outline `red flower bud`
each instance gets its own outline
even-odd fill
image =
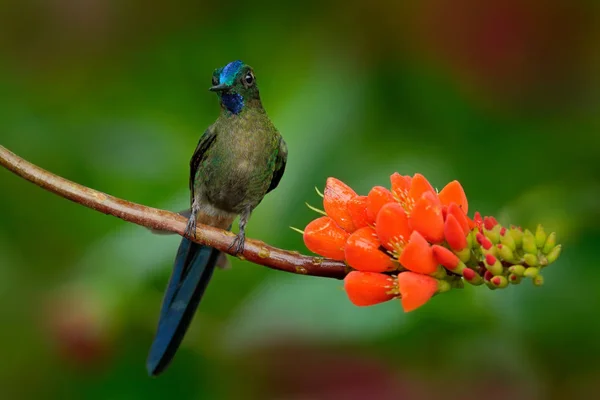
[[[370,306],[390,300],[395,297],[394,290],[396,285],[394,277],[383,274],[371,272],[351,271],[344,279],[344,288],[350,301],[357,306]]]
[[[463,276],[467,281],[471,281],[475,279],[478,276],[476,272],[472,269],[467,267],[468,268],[464,268],[463,272]]]
[[[466,236],[460,224],[454,215],[450,214],[447,218],[444,225],[444,235],[448,243],[453,250],[457,251],[461,251],[467,247],[467,243]]]
[[[488,217],[486,216],[483,220],[483,224],[485,229],[487,230],[491,230],[493,229],[495,225],[494,221],[496,220],[491,218],[494,218],[492,217]]]
[[[486,250],[490,250],[492,246],[492,242],[481,233],[477,233],[476,235],[476,239],[479,244]]]
[[[348,237],[345,247],[345,258],[347,263],[353,268],[361,271],[374,272],[384,272],[393,269],[394,267],[391,257],[379,249],[381,244],[377,237],[374,229],[370,227],[365,227],[356,231]]]
[[[454,270],[461,262],[459,258],[451,251],[445,247],[437,245],[433,245],[432,248],[433,254],[438,263],[442,265],[446,268],[450,270]]]
[[[488,281],[494,277],[494,275],[488,270],[486,270],[484,274],[484,278],[487,282]]]
[[[338,226],[330,217],[324,216],[311,221],[306,227],[303,236],[304,242],[307,248],[311,251],[324,257],[331,258],[337,260],[345,260],[344,247],[349,234]]]
[[[450,215],[453,215],[457,220],[461,226],[465,235],[466,236],[471,230],[468,218],[461,208],[455,203],[451,203],[448,207],[446,218]]]
[[[353,221],[347,207],[348,202],[357,196],[355,191],[338,179],[331,177],[327,179],[324,191],[323,204],[326,214],[334,220],[340,227],[348,232],[353,232],[355,228]]]
[[[481,230],[483,230],[483,218],[482,218],[480,213],[478,212],[476,212],[473,219],[474,226],[472,227],[477,227]]]
[[[437,280],[429,276],[407,271],[399,274],[397,278],[398,282],[398,289],[400,293],[402,306],[405,312],[410,312],[424,305],[436,292],[438,288],[438,284]]]

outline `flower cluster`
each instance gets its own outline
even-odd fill
[[[425,304],[434,294],[462,287],[465,282],[475,285],[485,284],[492,289],[504,288],[511,284],[519,284],[523,278],[530,278],[536,286],[544,283],[540,270],[555,261],[561,253],[561,245],[557,245],[555,232],[547,235],[540,224],[535,233],[516,227],[505,228],[493,217],[483,217],[477,212],[471,220],[468,215],[468,200],[459,181],[451,181],[438,193],[423,175],[405,176],[395,173],[390,177],[391,189],[376,185],[366,196],[360,195],[338,179],[328,178],[323,195],[323,216],[310,222],[303,232],[304,244],[313,252],[325,257],[346,262],[352,269],[344,279],[344,288],[351,302],[358,306],[369,306],[400,297],[404,311],[411,311]]]

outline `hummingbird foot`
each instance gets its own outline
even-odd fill
[[[229,250],[234,249],[235,249],[235,255],[237,255],[241,254],[244,250],[245,238],[245,234],[241,230],[236,236],[234,240],[230,246],[229,245]]]
[[[242,212],[240,216],[239,227],[239,231],[231,245],[230,244],[229,250],[235,248],[235,254],[236,256],[240,254],[244,251],[245,237],[245,227],[247,223],[250,216],[252,209],[248,208]]]
[[[186,237],[191,238],[196,238],[197,216],[199,208],[196,201],[194,201],[184,233]]]
[[[186,226],[185,232],[185,236],[189,238],[196,238],[196,222],[195,218],[190,218]]]

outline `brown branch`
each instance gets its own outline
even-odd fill
[[[120,199],[73,182],[51,173],[19,157],[0,145],[0,164],[17,175],[45,189],[67,199],[108,215],[113,215],[126,221],[152,229],[176,233],[183,236],[187,221],[184,217],[172,212],[145,206]],[[244,251],[240,258],[274,269],[299,274],[341,279],[347,274],[347,268],[343,262],[327,259],[302,255],[295,251],[289,251],[276,248],[257,240],[246,239]],[[230,232],[206,225],[198,225],[195,242],[211,246],[229,254],[234,251],[228,249],[233,241],[234,235]]]

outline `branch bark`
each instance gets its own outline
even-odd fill
[[[187,221],[183,216],[169,211],[145,206],[124,200],[98,191],[73,182],[49,172],[27,161],[0,145],[0,164],[15,174],[39,186],[64,198],[92,209],[150,229],[173,232],[183,237]],[[296,251],[288,251],[271,246],[261,241],[248,238],[245,242],[245,250],[238,257],[269,268],[293,273],[339,279],[343,279],[347,272],[347,268],[344,262],[316,257],[302,255]],[[217,228],[205,225],[198,225],[194,241],[198,243],[208,245],[231,255],[234,250],[228,250],[234,239],[234,234]]]

